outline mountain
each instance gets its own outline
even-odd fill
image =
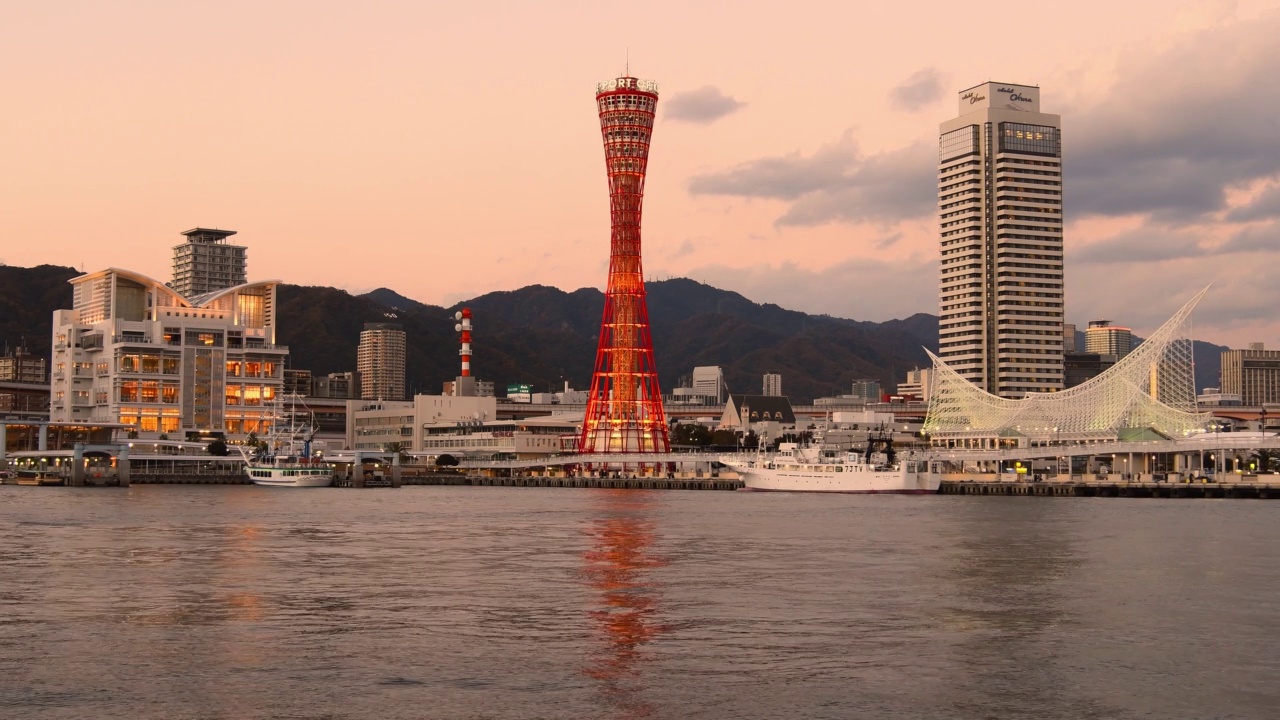
[[[593,370],[604,299],[601,292],[590,287],[569,292],[541,285],[487,294],[448,308],[421,303],[384,287],[357,297],[333,288],[284,285],[279,286],[279,342],[291,348],[290,365],[320,374],[354,370],[360,332],[365,322],[399,322],[407,333],[407,383],[411,392],[433,393],[459,373],[458,339],[452,314],[466,305],[474,314],[474,373],[502,388],[511,383],[527,383],[539,390],[557,389],[566,382],[586,390]],[[669,391],[697,365],[721,365],[732,392],[758,392],[764,372],[782,372],[784,390],[795,402],[847,392],[853,379],[877,379],[891,389],[908,369],[929,366],[923,347],[937,350],[937,316],[924,313],[879,323],[803,313],[749,300],[741,295],[683,278],[649,283],[647,290],[652,336],[662,389]],[[52,311],[72,305],[68,280],[80,274],[75,268],[44,265],[32,268],[0,266],[0,340],[14,347],[24,340],[32,353],[49,358]],[[1195,343],[1197,389],[1218,385],[1221,346],[1199,341]]]
[[[11,350],[23,345],[34,355],[50,359],[52,343],[52,313],[55,309],[72,307],[72,288],[67,281],[83,273],[70,267],[45,265],[29,268],[0,265],[0,342]]]

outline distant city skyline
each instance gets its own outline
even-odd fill
[[[485,293],[536,284],[602,288],[610,248],[598,124],[589,110],[594,83],[624,68],[617,48],[630,46],[631,73],[663,81],[645,210],[645,265],[649,277],[685,276],[793,309],[870,321],[937,312],[936,136],[938,119],[949,116],[954,92],[985,79],[1010,79],[1050,88],[1064,127],[1066,321],[1111,317],[1143,337],[1209,281],[1218,281],[1196,312],[1196,337],[1240,348],[1255,340],[1280,345],[1280,289],[1267,271],[1280,252],[1280,155],[1270,122],[1280,111],[1280,11],[1264,2],[1083,3],[1062,14],[998,13],[996,2],[965,6],[966,16],[1008,17],[1012,27],[985,31],[990,41],[954,43],[959,9],[947,6],[904,19],[900,10],[801,1],[786,8],[745,2],[729,14],[721,7],[652,2],[642,14],[561,3],[439,7],[387,1],[301,13],[292,5],[177,6],[152,0],[120,7],[81,2],[13,6],[0,30],[0,57],[11,69],[0,182],[0,262],[16,265],[68,264],[91,272],[116,265],[166,280],[176,234],[190,227],[236,228],[236,242],[250,248],[249,279],[336,286],[358,294],[383,285],[424,302],[446,305]],[[1015,33],[1034,28],[1034,53]]]

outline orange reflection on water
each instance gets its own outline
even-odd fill
[[[634,490],[597,490],[597,516],[590,525],[591,546],[584,554],[584,575],[592,592],[593,609],[587,612],[603,645],[591,657],[583,673],[602,683],[601,688],[611,705],[626,710],[635,718],[651,714],[652,708],[634,697],[642,685],[640,662],[644,660],[643,647],[668,629],[660,621],[660,591],[650,571],[666,564],[664,560],[649,553],[656,533],[652,507],[658,502],[654,493]]]

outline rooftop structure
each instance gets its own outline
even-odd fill
[[[227,238],[238,233],[232,230],[221,230],[205,228],[195,228],[181,233],[188,238],[185,243],[174,246],[173,277],[170,286],[185,298],[192,298],[243,284],[247,281],[246,269],[247,265],[246,247],[227,243]]]

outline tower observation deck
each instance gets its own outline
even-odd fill
[[[602,323],[595,366],[579,444],[581,453],[653,452],[662,453],[669,451],[669,439],[652,346],[641,260],[641,212],[650,141],[658,96],[656,83],[626,76],[597,85],[596,97],[603,138],[611,208],[611,254]]]

